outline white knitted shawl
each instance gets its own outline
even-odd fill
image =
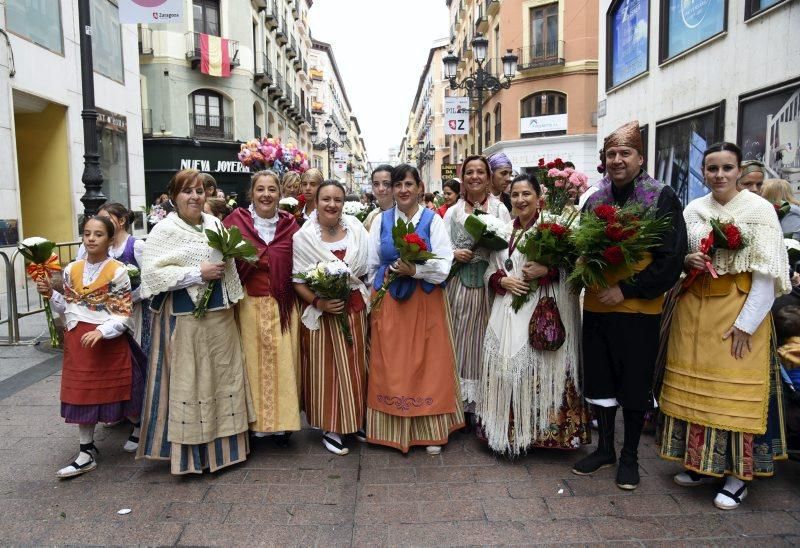
[[[316,209],[293,237],[293,275],[303,273],[318,263],[339,260],[332,252],[323,245]],[[342,215],[341,222],[348,234],[349,240],[344,259],[351,271],[350,288],[359,290],[365,302],[369,308],[370,296],[369,291],[362,279],[368,272],[367,258],[368,254],[368,235],[365,228],[356,217],[348,215]],[[312,306],[307,306],[300,320],[310,330],[319,330],[319,319],[322,312]]]
[[[205,233],[197,230],[188,224],[173,212],[155,226],[147,239],[142,259],[141,278],[141,292],[143,298],[173,290],[186,275],[198,269],[203,261],[215,262],[221,260],[221,253],[209,246]],[[242,288],[233,260],[228,260],[222,280],[223,298],[226,308],[243,298]],[[206,287],[206,283],[188,286],[186,289],[192,301],[197,303]],[[202,213],[203,229],[219,230],[220,222],[214,216]]]
[[[698,252],[701,240],[707,236],[711,230],[710,221],[716,218],[723,222],[731,222],[740,228],[748,246],[738,251],[719,249],[714,254],[712,263],[718,274],[735,274],[745,272],[759,272],[774,279],[776,297],[788,293],[791,289],[788,258],[779,221],[772,205],[760,197],[747,191],[741,191],[731,201],[724,205],[719,204],[710,194],[690,202],[684,210],[684,217],[686,222],[690,253]]]

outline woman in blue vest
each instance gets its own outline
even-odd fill
[[[396,206],[379,214],[370,228],[368,263],[372,287],[377,292],[392,271],[400,275],[390,286],[385,298],[371,316],[371,346],[367,406],[367,440],[372,443],[393,447],[405,453],[414,445],[426,446],[428,454],[439,455],[451,432],[463,427],[464,421],[460,392],[455,367],[455,358],[445,298],[442,286],[449,273],[453,257],[452,246],[443,221],[435,212],[419,205],[418,199],[423,187],[417,168],[402,163],[393,169],[391,179]],[[411,264],[401,260],[393,243],[392,230],[398,220],[413,223],[416,233],[436,257],[422,264]]]

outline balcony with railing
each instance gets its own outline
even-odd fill
[[[280,19],[276,29],[276,39],[279,45],[284,45],[289,41],[289,36],[287,28],[287,24],[285,19]]]
[[[296,42],[294,38],[295,37],[291,37],[289,41],[287,42],[286,49],[285,53],[287,60],[291,60],[297,58],[297,51]]]
[[[475,20],[475,31],[478,33],[485,33],[488,29],[488,19],[485,14],[483,4],[476,5]]]
[[[301,104],[299,95],[295,94],[294,99],[295,121],[299,124],[302,119],[303,113],[303,107]]]
[[[302,61],[302,69],[301,69],[303,73],[308,74],[308,66],[307,61],[308,60],[304,59]]]
[[[138,41],[139,51],[140,55],[153,55],[152,33],[152,29],[139,26],[138,31]]]
[[[299,73],[301,72],[304,60],[303,59],[302,54],[298,49],[298,55],[293,62],[294,67],[296,72]]]
[[[320,81],[324,79],[324,74],[322,70],[317,68],[312,67],[310,70],[310,76],[312,80],[320,80]]]
[[[284,81],[282,75],[276,71],[274,77],[273,81],[269,88],[269,93],[270,97],[279,99],[283,96],[284,90]]]
[[[273,73],[271,61],[269,60],[268,55],[264,52],[257,52],[257,65],[254,78],[255,82],[260,86],[262,90],[272,83]]]
[[[518,70],[525,70],[550,66],[560,65],[564,65],[565,61],[564,56],[564,40],[557,40],[544,43],[535,44],[518,50]]]
[[[268,29],[273,29],[277,26],[279,21],[276,3],[276,0],[268,0],[267,5],[264,11],[265,17],[265,22]]]
[[[300,19],[300,12],[299,1],[297,0],[292,0],[291,3],[291,11],[292,15],[296,21],[297,20]]]
[[[313,101],[311,104],[311,110],[313,114],[320,115],[324,114],[324,105],[322,102],[318,101]]]
[[[153,131],[152,124],[152,109],[142,109],[142,130],[143,136],[147,137],[152,135]]]
[[[499,11],[500,5],[500,0],[484,0],[484,5],[485,7],[484,12],[488,17],[492,17],[496,15]]]
[[[229,116],[215,116],[204,114],[189,113],[190,125],[190,137],[201,139],[218,140],[233,141],[233,117]]]
[[[290,83],[287,79],[285,82],[285,93],[284,97],[287,109],[292,109],[292,104],[293,90]]]
[[[200,39],[201,33],[195,32],[185,32],[186,52],[186,59],[192,63],[192,68],[195,68],[199,65],[201,57],[201,41]],[[230,60],[230,66],[235,67],[239,66],[240,62],[238,58],[239,46],[239,42],[235,40],[228,40],[228,56]]]

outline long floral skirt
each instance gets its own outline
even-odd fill
[[[474,412],[476,397],[479,391],[478,386],[481,376],[483,357],[483,342],[490,315],[491,309],[486,289],[484,287],[474,288],[465,287],[458,278],[454,277],[448,283],[446,290],[449,306],[452,325],[452,332],[456,355],[456,366],[460,381],[461,396],[464,402],[464,412]]]
[[[313,427],[340,434],[353,433],[364,427],[367,385],[366,381],[367,361],[366,343],[367,321],[367,311],[348,313],[348,320],[353,340],[352,345],[347,342],[335,317],[324,313],[320,318],[320,328],[312,331],[301,325],[301,359],[303,406],[309,424]]]

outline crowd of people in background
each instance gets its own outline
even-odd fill
[[[244,208],[236,194],[224,195],[210,175],[189,169],[177,172],[152,208],[160,210],[145,242],[130,235],[131,213],[119,204],[108,204],[85,223],[79,258],[65,268],[63,287],[40,281],[39,290],[66,319],[61,415],[79,429],[79,456],[56,474],[65,479],[96,468],[95,424],[128,421],[131,433],[123,448],[141,458],[170,461],[172,474],[213,472],[245,460],[254,443],[267,439],[283,447],[302,426],[301,413],[330,453],[346,456],[355,441],[387,446],[407,454],[415,445],[439,455],[454,431],[473,432],[493,451],[513,458],[536,449],[576,450],[591,442],[593,419],[599,437],[595,450],[572,464],[574,474],[585,475],[615,465],[615,484],[628,491],[639,486],[638,448],[646,417],[657,408],[660,456],[676,462],[676,484],[720,483],[713,503],[724,510],[739,507],[755,477],[771,475],[798,429],[793,387],[800,385],[800,276],[792,268],[784,239],[800,238],[800,206],[786,181],[765,178],[763,164],[742,161],[740,148],[730,142],[710,145],[702,156],[708,194],[683,207],[673,190],[645,173],[639,125],[632,122],[606,137],[601,155],[606,175],[573,205],[586,214],[635,205],[665,221],[668,227],[631,272],[604,271],[604,284],[576,294],[566,282],[570,269],[531,262],[518,248],[522,237],[538,229],[544,188],[532,173],[517,173],[505,154],[466,157],[458,179],[444,181],[441,192],[430,193],[415,166],[379,166],[371,173],[371,191],[358,197],[314,168],[301,173],[254,172]],[[557,350],[532,346],[529,331],[539,299],[553,298],[566,336]],[[465,224],[476,211],[508,227],[508,245],[497,251],[478,246]],[[233,260],[210,243],[206,231],[219,231],[234,228],[256,248],[254,260]],[[345,277],[344,292],[335,297],[316,291],[308,276],[336,264]],[[712,223],[721,219],[738,229],[747,245],[738,248],[706,245]],[[403,260],[393,231],[408,226],[418,247],[432,254],[424,262]],[[362,221],[342,211],[351,199],[372,208]],[[614,442],[617,408],[622,407],[623,441],[619,456]],[[278,205],[288,197],[298,199],[298,212],[288,212]],[[515,302],[534,288],[534,297],[517,307]]]

